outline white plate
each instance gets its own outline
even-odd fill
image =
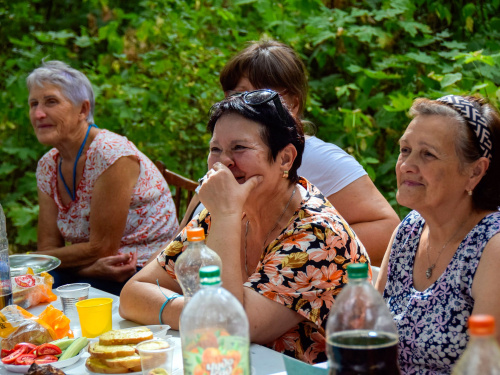
[[[148,328],[153,332],[154,338],[167,338],[167,334],[170,327],[169,325],[146,325],[148,326],[143,326]],[[128,375],[142,375],[142,371],[138,371],[140,372],[132,372],[126,374]],[[89,343],[95,342],[99,340],[99,336],[95,338],[91,339],[90,338]],[[85,366],[85,370],[86,370],[88,374],[95,374],[95,373],[91,371]],[[85,360],[90,356],[87,351],[83,357]],[[128,327],[131,328],[139,328],[137,327]],[[175,372],[174,370],[174,375],[178,375]],[[107,374],[110,375],[118,375],[116,374]],[[122,328],[125,329],[129,329],[127,328]]]
[[[72,365],[79,361],[83,354],[87,352],[86,347],[85,347],[75,356],[66,360],[56,362],[48,363],[51,365],[58,368],[64,368]],[[26,373],[31,365],[13,365],[1,364],[9,371],[15,373]],[[45,366],[42,363],[41,366]]]

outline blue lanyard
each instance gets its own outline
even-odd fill
[[[76,199],[76,176],[77,164],[79,159],[81,155],[89,134],[91,128],[93,127],[98,128],[95,124],[90,124],[87,131],[86,135],[83,141],[77,154],[73,169],[73,186],[74,192],[71,191],[66,182],[63,176],[61,168],[62,161],[62,157],[60,157],[59,167],[59,171],[60,177],[63,183],[65,188],[72,200],[73,201],[77,200]]]

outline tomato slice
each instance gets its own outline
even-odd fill
[[[13,349],[14,350],[16,350],[24,346],[28,348],[27,349],[26,353],[30,352],[38,347],[37,346],[37,345],[30,343],[26,342],[22,342],[17,344],[16,344]]]
[[[13,350],[9,350],[3,349],[2,348],[0,357],[3,358],[7,356],[13,352]]]
[[[45,364],[55,362],[59,361],[58,360],[58,358],[53,355],[43,355],[36,358],[35,358],[34,362],[37,364]]]
[[[22,354],[25,354],[27,350],[27,347],[23,346],[16,350],[15,350],[10,354],[3,358],[2,359],[2,363],[7,364],[12,364],[16,359],[16,358]]]
[[[53,344],[49,343],[46,343],[39,346],[38,345],[36,352],[38,356],[51,355],[57,355],[62,353],[62,350],[57,346]]]
[[[35,360],[36,356],[33,354],[32,354],[25,353],[20,355],[15,359],[14,364],[19,365],[31,365]]]

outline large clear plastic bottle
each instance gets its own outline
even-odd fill
[[[180,318],[180,332],[182,347],[184,370],[185,375],[199,374],[214,375],[230,375],[234,374],[249,375],[250,371],[249,349],[250,345],[249,332],[249,323],[244,309],[240,302],[228,291],[221,287],[220,270],[218,266],[207,266],[200,269],[200,275],[201,289],[194,295],[189,304],[185,306]]]
[[[2,206],[0,205],[0,309],[8,305],[12,304],[12,292],[10,272],[9,256],[8,247],[8,242],[6,230],[6,221]]]
[[[196,291],[200,289],[199,272],[200,268],[204,266],[213,265],[218,266],[220,270],[223,265],[218,254],[205,245],[205,236],[203,228],[191,228],[187,230],[187,237],[189,244],[182,254],[178,257],[175,263],[175,270],[176,276],[183,291],[184,300],[186,305]]]
[[[496,340],[495,333],[495,320],[493,316],[477,314],[478,315],[471,315],[468,322],[470,340],[464,352],[452,370],[452,375],[500,375],[500,348]]]
[[[330,375],[400,375],[400,370],[398,360],[398,335],[396,326],[382,296],[368,280],[368,265],[364,263],[357,263],[347,266],[348,283],[338,295],[329,316],[326,327],[327,341],[327,352]]]

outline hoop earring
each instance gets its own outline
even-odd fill
[[[285,170],[284,172],[283,170],[282,178],[284,178],[288,179],[289,175],[289,171]]]
[[[473,195],[473,191],[471,190],[469,190],[467,191],[469,196],[472,196]]]

